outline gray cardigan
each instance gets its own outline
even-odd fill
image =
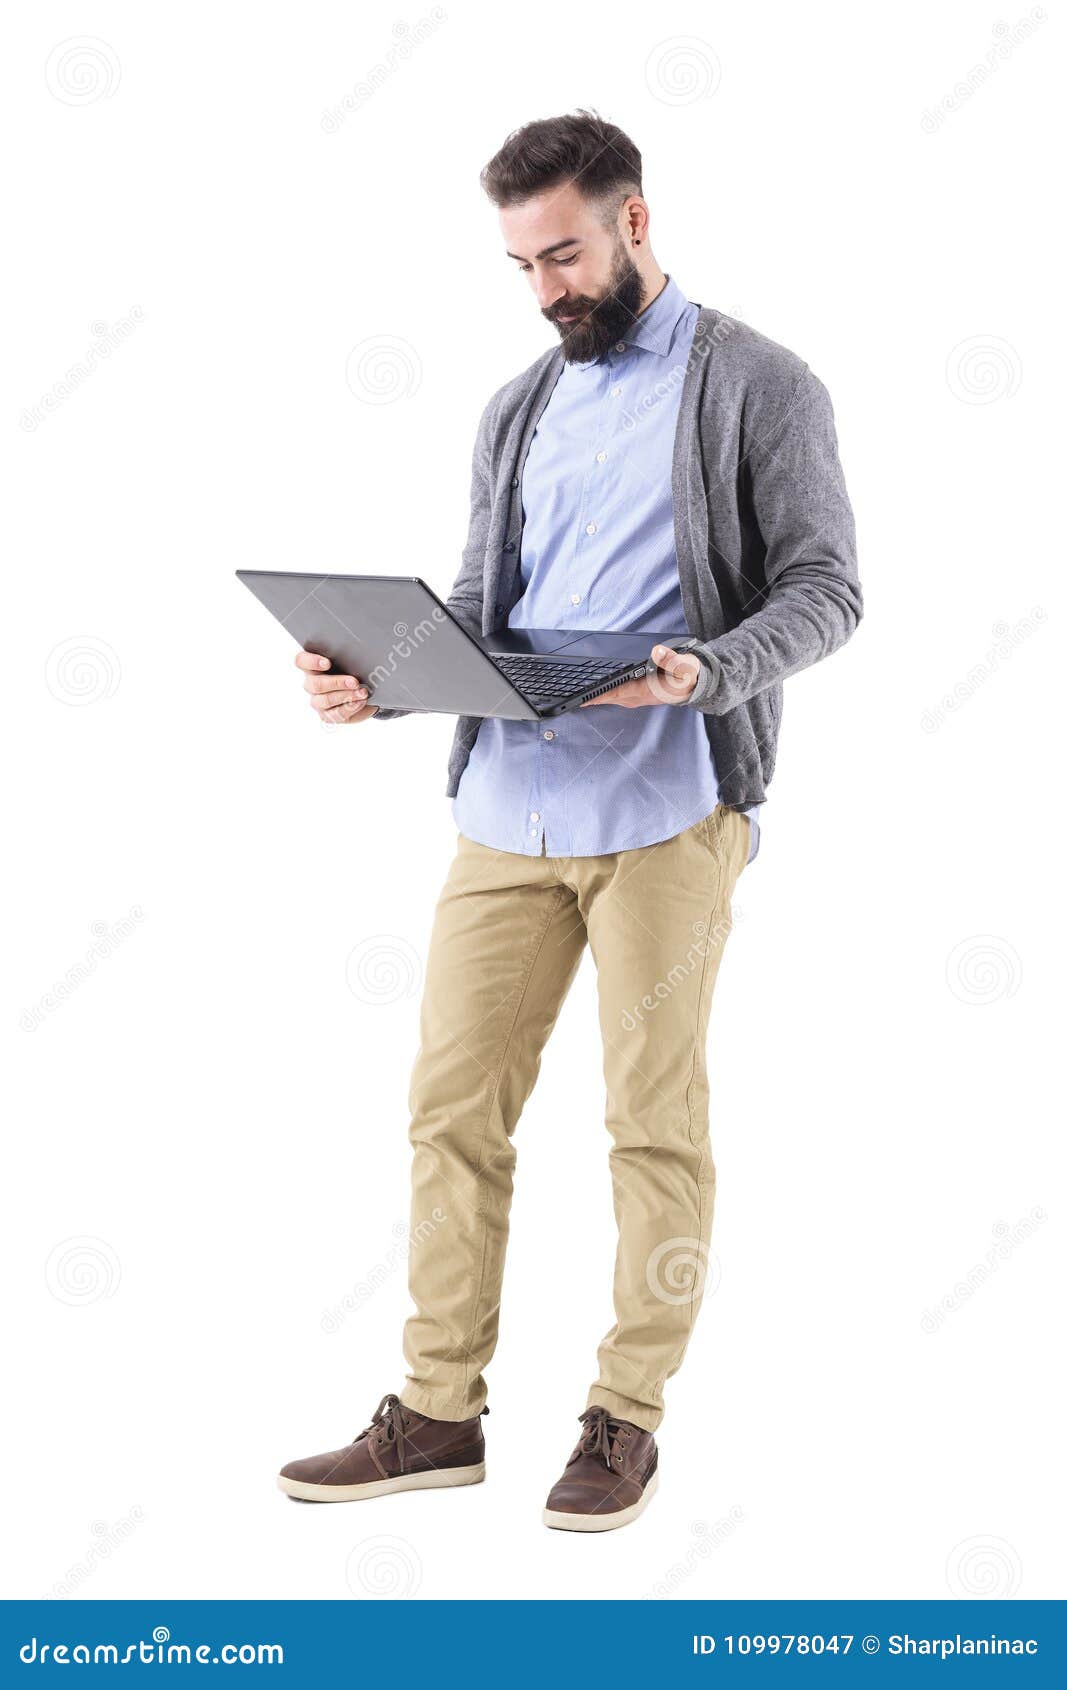
[[[784,677],[825,657],[848,639],[862,616],[853,518],[838,457],[832,409],[827,391],[802,360],[762,335],[712,309],[701,306],[687,364],[670,369],[664,383],[683,383],[671,466],[675,538],[683,607],[703,670],[685,707],[702,711],[724,804],[741,809],[762,803],[773,772]],[[519,563],[522,528],[521,475],[533,433],[563,366],[562,352],[555,347],[494,394],[481,417],[474,450],[469,534],[448,607],[473,632],[488,633],[502,627],[522,592]],[[447,796],[455,795],[482,718],[459,717],[449,761]],[[408,712],[379,711],[381,720]]]

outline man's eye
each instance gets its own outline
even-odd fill
[[[576,263],[580,254],[577,253],[567,258],[553,260],[557,265],[563,267],[568,267]],[[521,273],[529,273],[532,269],[532,265],[528,264],[521,264],[517,267]]]

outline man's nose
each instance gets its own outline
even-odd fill
[[[535,294],[540,308],[544,312],[565,296],[566,290],[558,281],[547,276],[543,276],[534,283]]]

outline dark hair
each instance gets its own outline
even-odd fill
[[[582,109],[560,117],[533,121],[512,132],[481,173],[481,185],[497,207],[511,206],[562,183],[573,181],[586,198],[600,203],[605,220],[609,222],[622,198],[642,191],[642,168],[640,151],[623,131],[594,112]]]

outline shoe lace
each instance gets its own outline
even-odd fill
[[[403,1422],[403,1412],[400,1400],[396,1394],[389,1393],[384,1396],[375,1412],[371,1423],[358,1437],[362,1438],[375,1433],[384,1434],[385,1440],[396,1446],[400,1474],[404,1472],[407,1443]]]
[[[579,1442],[574,1459],[581,1455],[590,1455],[603,1458],[606,1466],[610,1469],[612,1465],[612,1450],[622,1422],[602,1407],[596,1406],[587,1410],[579,1417],[585,1429]]]

